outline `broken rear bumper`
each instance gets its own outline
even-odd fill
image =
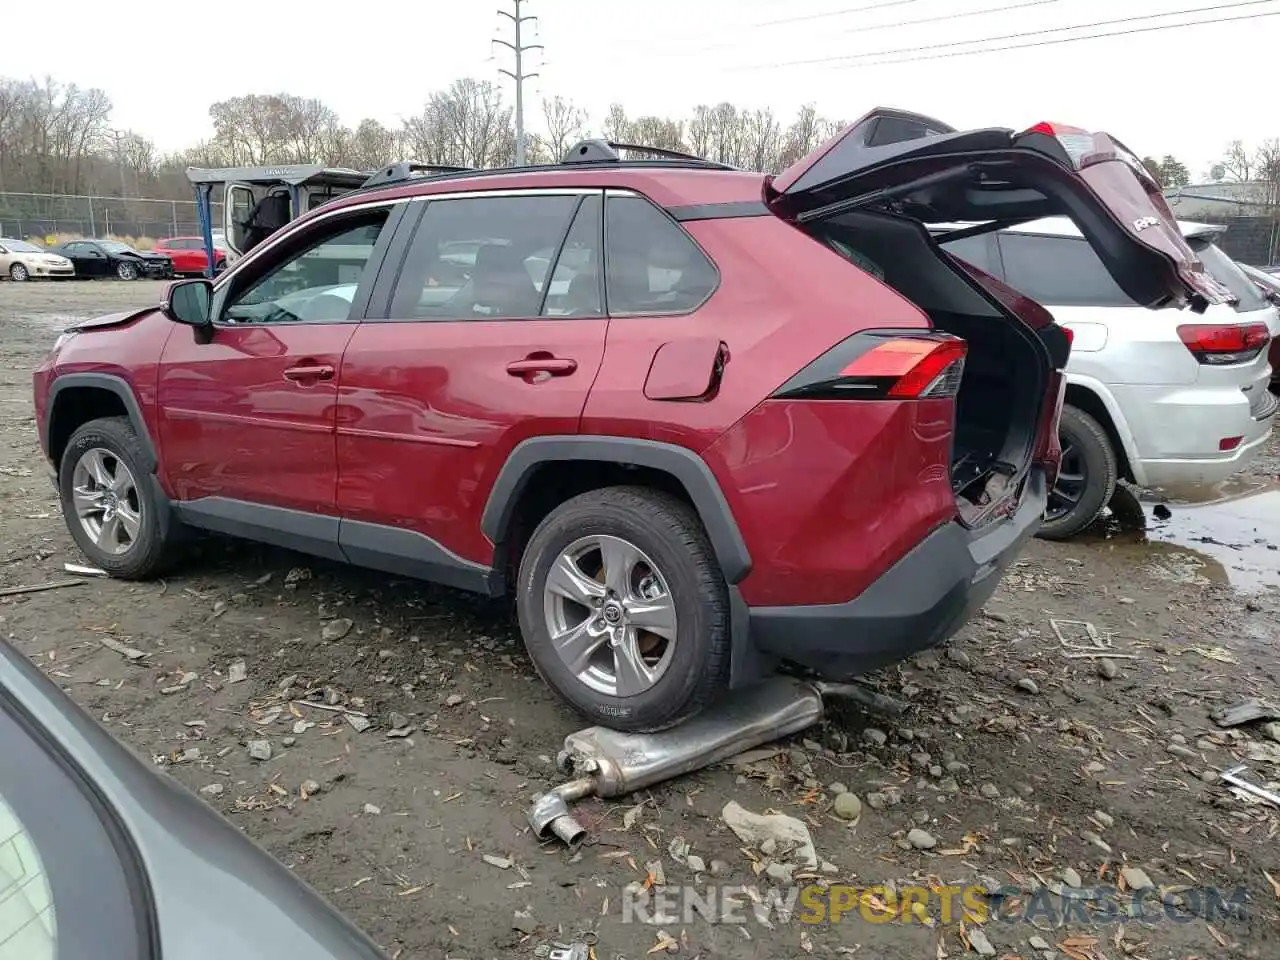
[[[934,531],[855,599],[838,604],[750,608],[749,637],[757,649],[814,671],[828,679],[842,679],[869,672],[944,641],[960,628],[992,595],[1008,565],[1039,528],[1047,497],[1044,473],[1037,469],[1029,476],[1020,505],[1010,518],[974,533],[954,521]]]

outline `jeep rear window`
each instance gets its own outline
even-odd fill
[[[998,240],[1007,285],[1045,306],[1088,306],[1137,307],[1136,303],[1120,289],[1088,242],[1082,238],[1067,236],[1049,236],[1006,232],[1000,234]]]
[[[1206,237],[1201,236],[1188,238],[1188,244],[1205,266],[1206,270],[1217,280],[1228,288],[1239,299],[1234,308],[1240,312],[1245,312],[1263,309],[1268,305],[1258,288],[1223,250]]]

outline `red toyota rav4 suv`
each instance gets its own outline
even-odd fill
[[[175,282],[162,306],[88,321],[63,337],[34,380],[38,422],[72,535],[91,561],[123,579],[155,575],[188,528],[224,532],[494,596],[514,591],[521,630],[534,666],[554,689],[589,719],[628,731],[669,727],[783,660],[831,677],[858,674],[945,639],[992,593],[1004,568],[1038,527],[1059,455],[1055,433],[1070,340],[1044,309],[940,251],[927,223],[984,222],[983,230],[1058,213],[1073,217],[1123,289],[1142,305],[1211,303],[1230,296],[1201,270],[1143,165],[1109,136],[1054,126],[962,132],[915,114],[878,109],[775,178],[681,156],[629,161],[601,141],[581,143],[560,166],[379,179],[283,227],[218,279]]]

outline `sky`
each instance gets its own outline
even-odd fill
[[[540,98],[561,95],[585,107],[597,128],[612,102],[624,103],[629,115],[687,116],[699,102],[771,108],[786,121],[807,101],[829,118],[852,120],[874,106],[893,106],[928,114],[957,127],[1024,126],[1051,119],[1112,133],[1139,155],[1175,155],[1201,178],[1233,138],[1252,143],[1280,135],[1280,115],[1259,108],[1254,91],[1273,91],[1280,15],[1280,0],[803,0],[523,0],[521,12],[538,20],[526,25],[525,41],[546,47],[527,54],[526,113],[528,130],[541,128]],[[44,76],[104,89],[115,103],[112,125],[137,130],[168,152],[212,136],[208,103],[241,94],[284,92],[322,99],[350,125],[369,115],[391,125],[419,111],[428,94],[463,76],[499,81],[512,99],[511,54],[491,40],[512,39],[510,22],[496,11],[513,9],[514,0],[290,6],[308,15],[293,29],[266,3],[243,0],[162,5],[156,13],[103,18],[98,0],[62,0],[56,40],[4,45],[0,73],[11,77]],[[1255,18],[1165,31],[1149,27],[1224,17]],[[1048,44],[1044,41],[1122,30],[1145,30],[1124,36]],[[1045,45],[960,56],[940,55],[1028,43]],[[286,46],[289,36],[304,38],[297,48]]]

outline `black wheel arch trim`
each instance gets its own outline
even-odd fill
[[[106,390],[117,396],[121,401],[149,460],[144,466],[153,475],[160,465],[156,448],[136,396],[127,381],[116,375],[100,373],[68,373],[56,377],[49,391],[45,421],[40,424],[41,438],[44,449],[51,454],[50,442],[52,434],[52,427],[57,414],[57,399],[64,390],[75,388],[89,388]],[[55,463],[55,471],[59,465]]]
[[[639,466],[666,472],[680,482],[689,496],[707,532],[727,583],[731,585],[741,582],[751,570],[752,562],[747,546],[720,486],[707,464],[695,453],[677,445],[643,439],[587,435],[534,437],[523,441],[514,448],[499,472],[490,491],[481,519],[481,531],[496,545],[502,542],[524,490],[537,467],[545,463],[579,460]]]

